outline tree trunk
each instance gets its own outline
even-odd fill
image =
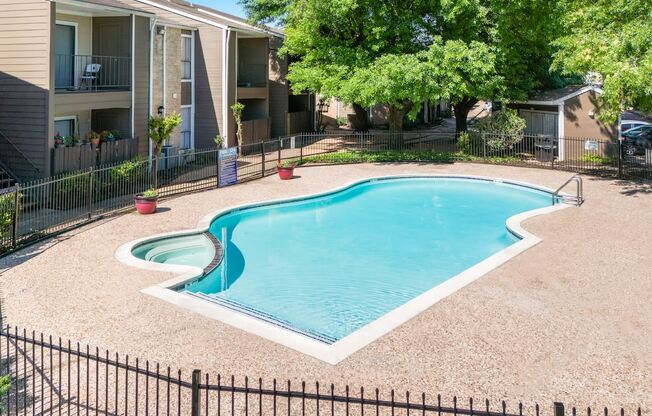
[[[460,102],[453,104],[453,108],[456,122],[456,130],[458,133],[468,130],[467,122],[468,114],[473,107],[479,100],[472,98],[463,98]]]
[[[368,117],[368,113],[366,109],[359,104],[353,103],[351,106],[355,113],[355,120],[352,124],[353,129],[356,131],[368,131],[369,129]]]
[[[388,109],[388,120],[389,130],[392,132],[398,132],[402,131],[403,127],[403,123],[404,111],[402,107],[398,107],[391,104]]]

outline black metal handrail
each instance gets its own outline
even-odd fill
[[[124,56],[80,55],[57,54],[55,65],[55,88],[60,91],[97,91],[115,89],[128,89],[131,85],[131,58]]]

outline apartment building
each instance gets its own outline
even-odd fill
[[[314,111],[311,96],[291,97],[285,77],[288,62],[277,54],[284,37],[280,31],[252,26],[242,19],[212,9],[180,1],[150,0],[0,0],[0,166],[20,180],[49,176],[71,166],[86,166],[101,160],[115,161],[114,155],[124,158],[150,153],[146,120],[152,115],[180,112],[183,121],[170,140],[168,151],[213,147],[213,137],[219,134],[226,138],[226,145],[234,145],[236,129],[230,106],[238,100],[245,105],[243,131],[246,143],[293,132],[287,124],[290,111]],[[103,133],[104,138],[121,143],[123,147],[108,147],[114,154],[110,157],[97,158],[94,147],[77,145],[80,151],[56,149],[64,137],[68,142],[87,139],[91,132]],[[60,163],[64,153],[67,163]],[[296,102],[305,103],[297,109]],[[98,154],[107,149],[100,146]]]

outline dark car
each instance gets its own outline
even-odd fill
[[[626,155],[631,156],[644,153],[646,149],[652,149],[652,125],[644,125],[629,130],[623,133],[622,134],[623,153]]]

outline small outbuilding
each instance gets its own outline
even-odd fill
[[[543,91],[532,95],[527,101],[510,103],[507,107],[517,109],[522,117],[526,119],[526,134],[543,135],[559,138],[564,137],[576,137],[591,138],[597,140],[611,140],[617,138],[617,124],[608,125],[595,118],[599,110],[598,96],[603,93],[601,87],[590,85],[574,85],[558,89]]]
[[[616,124],[610,125],[598,120],[596,116],[599,110],[598,96],[603,92],[600,87],[592,85],[574,85],[558,89],[544,91],[534,94],[526,101],[509,103],[506,107],[517,109],[520,116],[526,120],[526,128],[525,133],[529,135],[556,138],[560,139],[559,157],[563,158],[563,138],[583,138],[603,142],[613,142],[617,137],[618,129]]]

